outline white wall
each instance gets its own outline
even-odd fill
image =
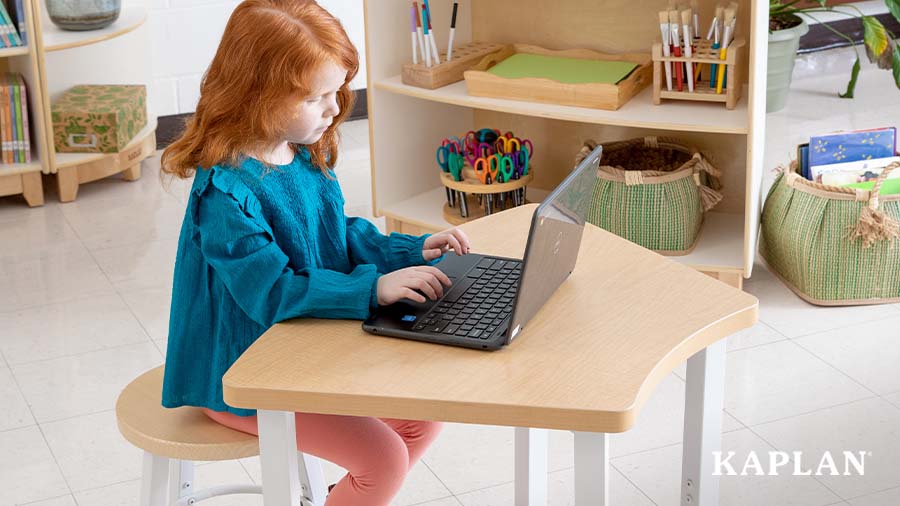
[[[151,9],[148,22],[152,41],[152,82],[149,90],[156,115],[167,115],[194,112],[199,95],[200,79],[212,60],[228,18],[239,2],[235,0],[148,0]],[[359,75],[351,84],[354,89],[365,88],[365,41],[363,7],[363,0],[319,0],[320,4],[342,21],[352,41],[360,53],[361,67]]]

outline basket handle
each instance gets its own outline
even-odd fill
[[[900,223],[892,217],[885,214],[883,210],[879,209],[879,198],[881,187],[892,171],[900,166],[900,162],[893,162],[883,169],[870,192],[868,204],[861,210],[858,222],[851,228],[849,236],[851,240],[858,238],[862,239],[864,248],[868,248],[878,242],[885,241],[891,241],[900,238]]]
[[[720,171],[714,167],[706,160],[702,156],[699,152],[695,152],[692,158],[696,161],[694,167],[694,180],[700,191],[701,202],[704,212],[710,211],[714,207],[723,199],[723,194],[715,187],[719,187],[718,179],[721,175]],[[707,184],[704,185],[700,177],[700,172],[707,172]]]

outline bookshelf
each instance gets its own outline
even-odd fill
[[[738,35],[746,39],[748,56],[742,63],[744,93],[735,110],[727,110],[722,104],[675,102],[653,105],[651,89],[646,89],[617,111],[611,111],[500,99],[468,96],[464,81],[431,91],[402,84],[399,76],[402,65],[411,59],[408,18],[409,3],[399,0],[365,0],[369,122],[371,141],[373,215],[386,217],[387,230],[416,234],[439,231],[450,227],[440,213],[445,199],[434,157],[435,149],[445,137],[484,127],[510,130],[535,142],[535,181],[528,187],[530,201],[538,201],[559,183],[574,166],[574,157],[585,138],[606,142],[650,135],[676,137],[701,149],[723,173],[725,199],[707,218],[697,246],[690,255],[672,258],[737,287],[751,274],[755,252],[760,209],[760,193],[765,122],[765,88],[768,5],[758,0],[740,0]],[[499,0],[488,2],[461,0],[455,39],[457,44],[472,42],[525,43],[553,49],[585,48],[608,53],[650,52],[651,44],[659,39],[658,5],[628,0],[608,0],[600,3],[575,0],[559,0],[550,4],[537,0]],[[443,20],[449,20],[453,1],[431,0],[440,50],[445,50],[448,27],[442,28]],[[715,0],[701,0],[701,21],[708,24],[715,6]]]
[[[27,46],[0,49],[0,71],[21,73],[26,81],[31,136],[32,162],[25,164],[0,164],[0,196],[22,195],[28,205],[33,207],[43,205],[44,201],[41,174],[46,171],[49,160],[49,121],[49,111],[44,109],[45,105],[41,95],[43,87],[42,74],[40,68],[41,40],[33,35],[39,32],[37,12],[40,4],[39,0],[22,0],[25,11],[25,22],[28,33]]]

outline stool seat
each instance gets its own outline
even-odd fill
[[[222,461],[255,456],[259,454],[258,438],[254,435],[234,430],[217,423],[204,414],[201,408],[190,407],[166,408],[161,405],[163,375],[164,367],[160,366],[143,374],[131,382],[121,393],[116,404],[116,413],[119,430],[130,443],[152,454],[180,460],[199,461]]]

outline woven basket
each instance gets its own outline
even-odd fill
[[[900,163],[895,162],[884,169],[871,191],[823,185],[803,178],[796,172],[796,163],[778,176],[766,199],[762,215],[760,252],[772,271],[779,277],[801,298],[813,304],[831,306],[900,302],[900,239],[900,195],[879,196],[880,187],[890,172],[900,167]]]
[[[677,256],[689,253],[694,247],[702,225],[704,214],[722,199],[718,178],[720,174],[698,151],[673,139],[652,137],[641,138],[604,144],[600,167],[587,218],[588,222],[661,254]],[[575,162],[579,162],[597,146],[595,142],[586,141]]]

